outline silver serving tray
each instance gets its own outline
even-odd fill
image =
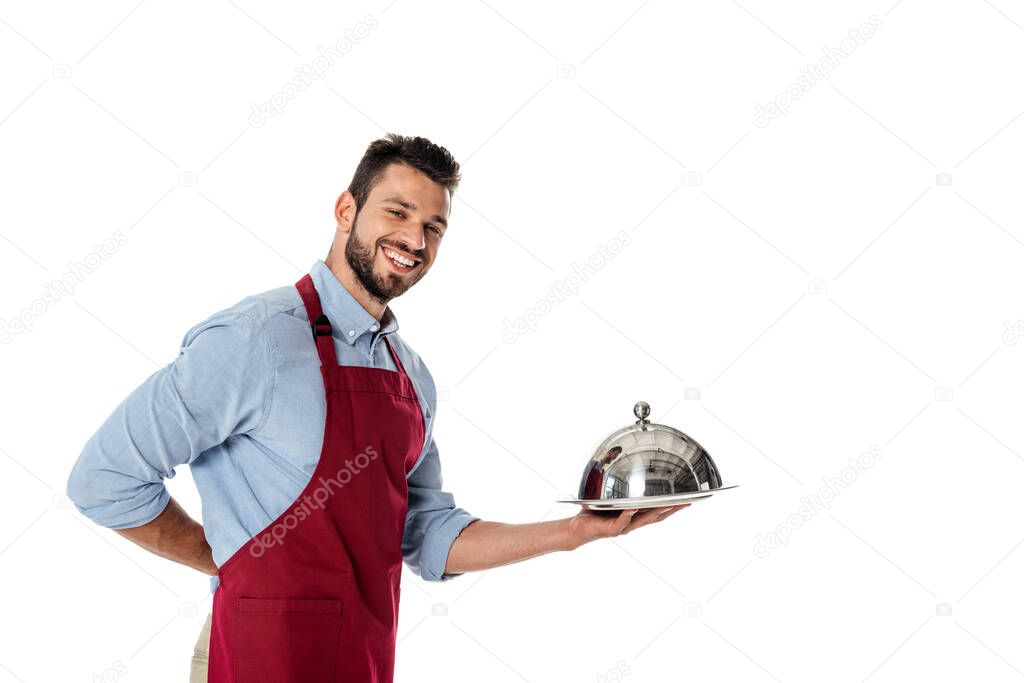
[[[738,487],[738,484],[727,484],[716,489],[655,496],[594,500],[564,498],[556,499],[558,503],[576,504],[590,510],[608,510],[641,509],[673,506],[705,499],[721,491]]]

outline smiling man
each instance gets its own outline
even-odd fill
[[[118,406],[85,447],[70,475],[66,491],[80,512],[156,554],[211,575],[213,605],[196,645],[191,681],[392,682],[402,562],[424,581],[446,581],[465,572],[500,566],[624,533],[659,520],[686,505],[606,516],[583,511],[569,518],[525,525],[485,521],[460,508],[443,488],[439,454],[433,435],[437,390],[422,359],[397,335],[398,323],[388,304],[425,276],[433,264],[449,223],[452,195],[460,179],[459,167],[448,151],[423,138],[391,135],[371,143],[334,209],[335,233],[328,255],[294,284],[250,296],[189,329],[176,360],[152,375]],[[203,525],[196,522],[172,499],[162,481],[188,463],[202,501]]]

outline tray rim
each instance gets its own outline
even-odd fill
[[[612,506],[627,505],[631,503],[649,503],[661,500],[679,500],[684,502],[688,499],[700,499],[711,495],[717,492],[739,487],[739,483],[730,483],[714,489],[673,494],[665,494],[657,496],[652,496],[608,499],[604,500],[594,499],[559,498],[555,502],[572,504],[602,506],[607,507]],[[690,498],[680,498],[686,495]]]

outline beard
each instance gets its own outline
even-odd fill
[[[344,254],[346,260],[362,286],[375,300],[386,305],[390,300],[399,296],[405,292],[423,276],[422,263],[418,266],[420,270],[413,276],[403,278],[395,273],[377,274],[374,269],[375,254],[374,249],[359,239],[357,227],[358,217],[358,212],[345,246]],[[405,249],[412,254],[417,251]]]

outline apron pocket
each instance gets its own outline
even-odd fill
[[[341,628],[342,600],[334,598],[261,598],[241,597],[235,603],[235,632],[230,637],[233,642],[235,675],[238,683],[274,682],[333,683]]]

